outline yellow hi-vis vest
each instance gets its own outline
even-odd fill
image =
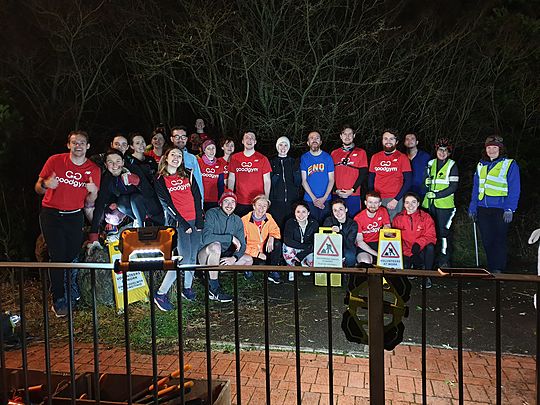
[[[488,166],[484,165],[480,162],[477,166],[477,172],[479,180],[479,187],[478,200],[482,200],[485,195],[490,196],[508,196],[508,186],[507,177],[508,171],[513,159],[502,159],[488,171]]]
[[[425,181],[425,183],[429,191],[435,192],[443,190],[449,187],[450,181],[450,172],[455,163],[456,162],[449,158],[437,173],[437,159],[433,159],[428,162],[427,167],[428,175]],[[430,200],[424,197],[423,206],[424,208],[428,208],[431,201],[433,201],[434,207],[439,208],[448,209],[455,208],[454,199],[454,194],[441,198]]]

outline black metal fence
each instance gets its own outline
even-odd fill
[[[369,380],[370,404],[385,404],[384,343],[383,319],[385,315],[383,277],[419,277],[423,287],[421,291],[422,397],[423,403],[427,403],[426,370],[426,340],[428,335],[426,319],[426,304],[430,290],[426,288],[426,278],[451,278],[457,280],[457,340],[459,404],[464,402],[463,343],[463,283],[473,279],[495,284],[495,304],[496,404],[502,404],[501,326],[501,282],[524,282],[535,283],[537,292],[540,297],[540,276],[504,274],[491,275],[479,269],[449,269],[446,273],[415,270],[395,270],[375,268],[334,269],[316,268],[310,270],[327,274],[326,298],[328,335],[328,403],[334,404],[334,376],[332,314],[331,273],[339,272],[350,277],[361,276],[366,278],[368,289],[369,338]],[[52,403],[51,380],[52,376],[49,325],[49,296],[47,270],[42,263],[1,263],[0,268],[4,271],[10,269],[17,274],[21,335],[26,337],[27,323],[25,312],[25,269],[39,269],[41,282],[46,383],[45,381],[47,403]],[[150,306],[152,376],[152,388],[143,393],[134,391],[132,376],[128,294],[124,294],[124,320],[127,403],[136,403],[142,396],[151,403],[162,403],[164,399],[159,393],[158,352],[156,342],[156,320],[155,305]],[[57,263],[47,263],[48,271],[62,271],[66,269],[89,269],[91,273],[92,295],[91,307],[93,328],[93,401],[100,403],[99,325],[96,296],[96,271],[110,271],[113,265],[82,263],[75,264]],[[264,272],[263,287],[265,373],[266,403],[271,405],[268,276],[269,271],[291,271],[299,275],[303,268],[256,266],[249,270]],[[236,374],[236,404],[243,403],[242,388],[238,277],[247,268],[240,266],[228,266],[226,271],[232,271],[233,284],[234,338]],[[212,366],[212,334],[210,319],[208,273],[204,283],[205,293],[204,298],[207,386],[208,403],[213,403]],[[293,300],[296,365],[296,403],[302,403],[301,355],[298,279],[295,275]],[[76,390],[75,342],[71,301],[71,277],[67,277],[67,296],[68,310],[67,321],[70,370],[71,403],[75,403],[78,397]],[[184,336],[183,303],[181,293],[177,293],[179,387],[184,387],[185,380],[184,365]],[[11,393],[7,383],[6,359],[4,351],[5,331],[0,327],[0,353],[2,386],[0,392],[2,403],[7,403]],[[24,337],[21,341],[22,375],[21,394],[25,403],[31,403],[28,377],[27,343]],[[536,388],[540,382],[540,374],[538,358],[540,354],[540,311],[536,312]],[[156,288],[152,271],[148,280],[151,303]],[[183,291],[182,269],[177,268],[177,291]],[[180,389],[175,393],[181,404],[185,403],[184,389]],[[127,271],[122,276],[124,291],[127,291]],[[536,402],[540,404],[540,391],[536,389]],[[203,271],[207,272],[218,268],[204,267]],[[0,313],[4,311],[0,300]]]

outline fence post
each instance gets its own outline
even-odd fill
[[[383,305],[382,274],[376,274],[368,273],[368,317],[369,339],[369,368],[370,390],[370,399],[372,404],[385,404],[385,399],[384,361],[384,334]]]

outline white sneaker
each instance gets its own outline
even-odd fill
[[[294,272],[289,272],[288,275],[288,281],[294,281]]]
[[[302,272],[303,276],[310,276],[311,274],[311,272],[303,272],[303,274]]]

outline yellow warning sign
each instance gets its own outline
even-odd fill
[[[381,229],[379,233],[378,256],[377,261],[379,266],[389,268],[394,268],[403,269],[403,260],[401,238],[401,231],[398,229]]]
[[[149,289],[143,272],[137,271],[133,272],[127,272],[128,303],[130,304],[137,301],[148,301]],[[117,310],[120,311],[124,309],[123,286],[123,274],[118,274],[112,271],[112,276],[116,306]],[[119,250],[119,240],[107,242],[111,264],[114,263],[116,259],[120,259],[121,253]]]

